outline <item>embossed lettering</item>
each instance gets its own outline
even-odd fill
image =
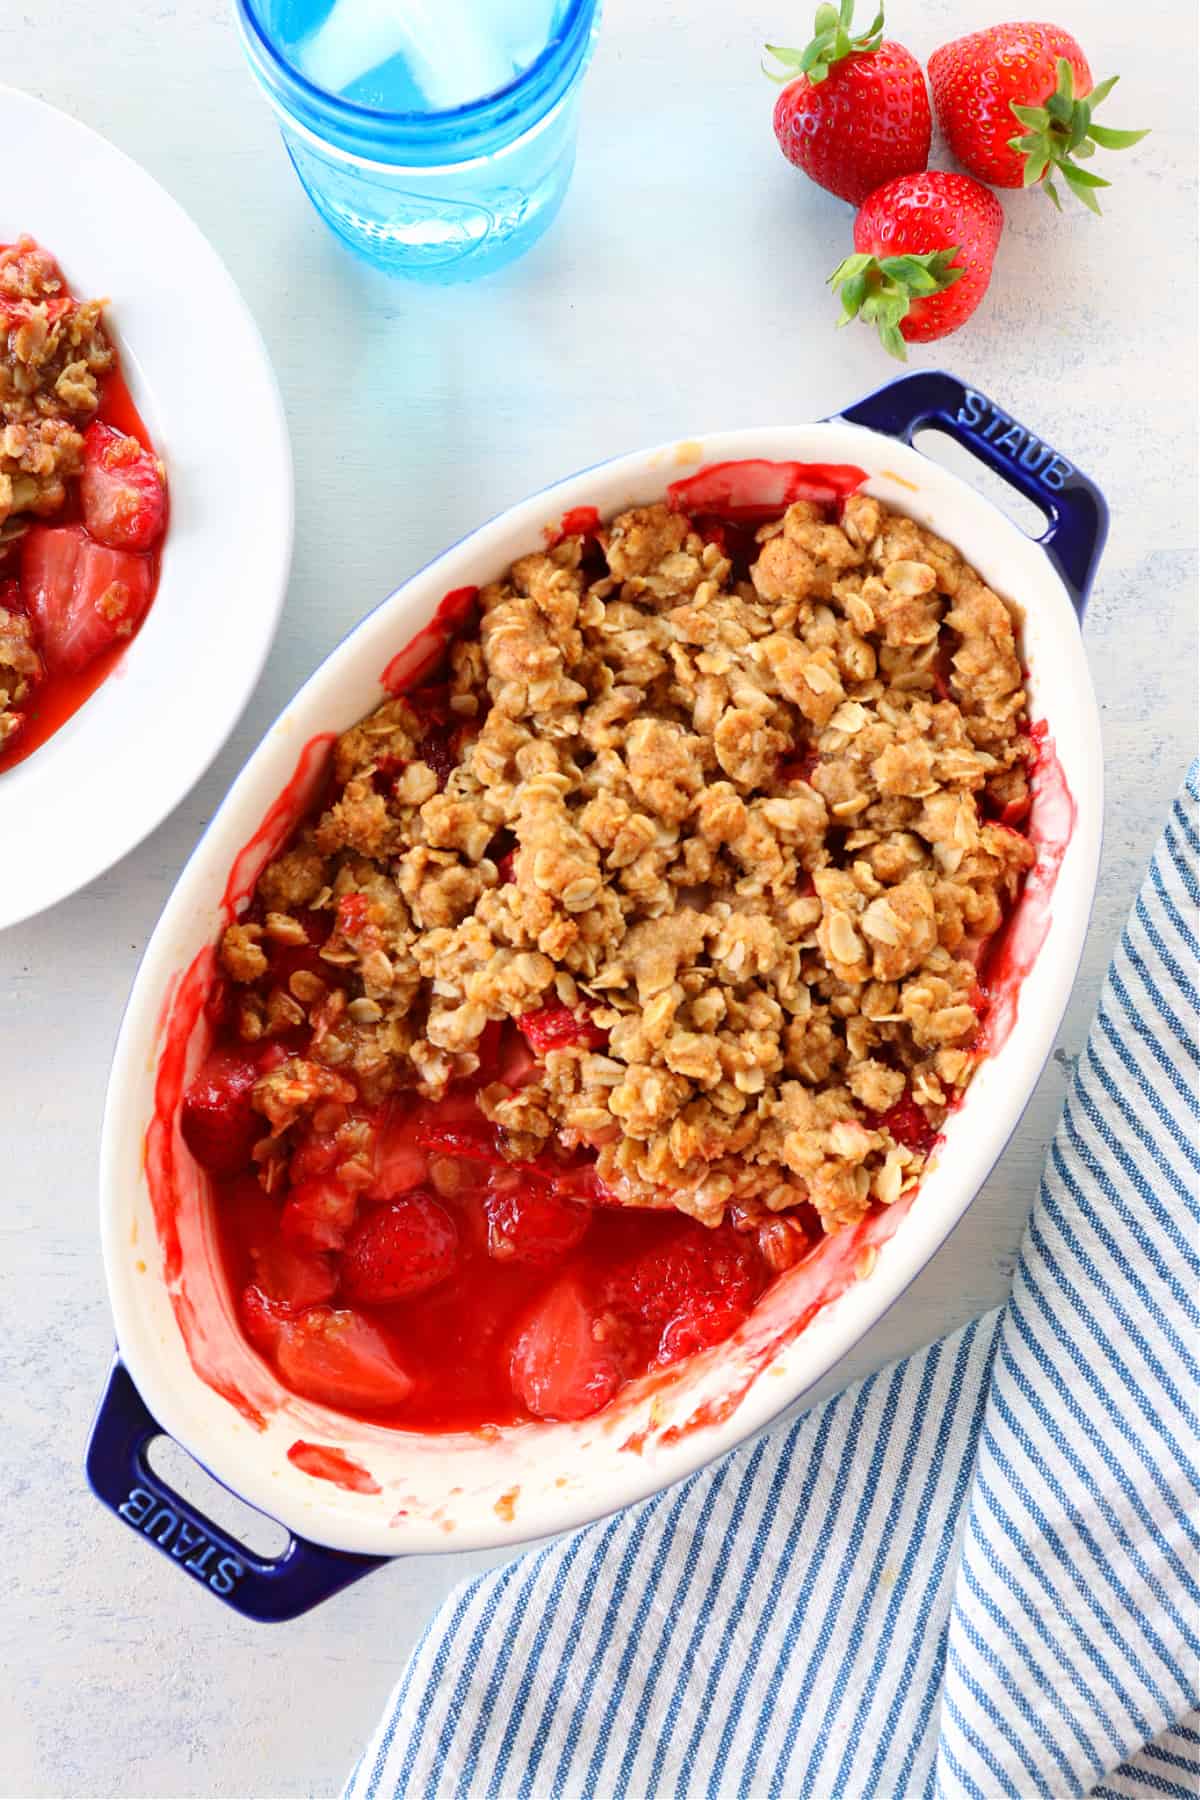
[[[155,1502],[154,1497],[149,1491],[141,1487],[134,1487],[117,1509],[120,1515],[134,1525],[140,1527],[154,1507]]]
[[[214,1593],[222,1595],[231,1593],[238,1580],[245,1572],[244,1565],[231,1555],[222,1558],[208,1583]]]
[[[1052,491],[1062,491],[1074,467],[980,394],[966,389],[957,414],[957,421],[971,429]]]
[[[215,1552],[215,1546],[210,1542],[205,1542],[202,1548],[193,1555],[188,1557],[185,1565],[188,1569],[202,1579],[206,1579],[208,1574],[208,1565]]]
[[[165,1547],[169,1545],[171,1538],[179,1523],[178,1515],[172,1510],[164,1506],[160,1506],[153,1516],[141,1526],[145,1534],[151,1537],[161,1546]]]
[[[190,1553],[207,1541],[203,1533],[181,1517],[175,1540],[171,1546],[171,1554],[182,1561]]]
[[[971,390],[966,390],[957,416],[959,422],[971,428],[977,427],[983,418],[987,403],[983,396]]]

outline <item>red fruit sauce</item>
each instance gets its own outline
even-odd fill
[[[152,606],[159,579],[164,536],[154,548],[144,553],[153,570],[152,594],[140,619],[129,637],[112,644],[81,670],[44,674],[23,706],[25,722],[0,755],[0,774],[25,760],[82,707],[120,662]],[[153,442],[127,388],[114,344],[114,366],[99,382],[99,403],[94,419],[138,440],[145,449],[154,453]],[[41,522],[53,526],[75,522],[80,516],[76,479],[61,511]],[[20,575],[20,539],[15,550],[6,557],[0,549],[0,579]]]
[[[397,1095],[377,1109],[351,1105],[351,1121],[374,1128],[369,1162],[348,1176],[337,1138],[311,1130],[295,1147],[284,1191],[268,1196],[255,1181],[250,1162],[234,1174],[208,1151],[213,1212],[227,1289],[246,1336],[294,1391],[324,1403],[345,1375],[336,1410],[380,1424],[424,1432],[479,1431],[535,1417],[581,1419],[607,1405],[626,1383],[718,1345],[744,1324],[775,1277],[752,1234],[706,1229],[677,1211],[623,1208],[604,1190],[587,1153],[508,1163],[465,1082],[438,1103]],[[240,1144],[242,1079],[219,1061],[184,1090],[184,1055],[202,1010],[210,1021],[215,1058],[250,1057],[226,1021],[221,981],[212,986],[213,952],[206,948],[187,971],[170,1005],[146,1160],[169,1284],[179,1284],[178,1159],[190,1132],[202,1157],[222,1079],[230,1089],[230,1140]],[[981,1046],[995,1048],[1011,1024],[1016,990],[1048,928],[1047,905],[1075,812],[1045,728],[1033,728],[1039,745],[1031,835],[1040,853],[1026,892],[980,975]],[[824,1238],[812,1214],[809,1247],[787,1275],[789,1311],[785,1330],[755,1340],[735,1393],[668,1431],[667,1437],[728,1415],[762,1366],[822,1308],[864,1274],[911,1204],[915,1187],[889,1209],[875,1206],[859,1224]],[[740,522],[810,490],[831,506],[862,477],[858,471],[757,464],[716,466],[678,484],[708,516]],[[326,733],[305,746],[292,781],[234,864],[224,898],[225,919],[239,917],[263,867],[322,798],[330,739]],[[548,1050],[571,1041],[602,1048],[606,1036],[584,1012],[554,1005],[492,1029],[481,1042],[480,1086],[500,1078],[516,1087]],[[438,723],[435,677],[447,643],[472,625],[476,589],[449,593],[431,624],[384,671],[383,686],[396,693],[417,686],[432,731]],[[361,1493],[373,1478],[331,1447],[298,1441],[288,1455],[306,1472]],[[230,1388],[193,1317],[177,1298],[177,1315],[198,1371],[251,1417],[255,1404]],[[879,1121],[914,1148],[929,1150],[935,1133],[907,1097]],[[565,517],[582,535],[595,528],[588,508]],[[191,1096],[202,1117],[188,1126]]]
[[[348,1491],[363,1494],[378,1494],[383,1490],[366,1469],[343,1451],[335,1447],[298,1440],[289,1447],[287,1458],[294,1466],[315,1477],[329,1482]]]

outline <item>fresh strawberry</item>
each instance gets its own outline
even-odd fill
[[[1087,59],[1073,35],[1056,26],[1040,23],[1004,23],[963,37],[935,50],[928,63],[938,121],[954,156],[978,179],[997,187],[1016,188],[1040,185],[1062,209],[1054,178],[1059,172],[1073,193],[1094,212],[1100,213],[1096,190],[1111,184],[1079,164],[1093,155],[1096,146],[1113,150],[1127,148],[1147,135],[1146,131],[1117,131],[1093,123],[1093,111],[1115,86],[1115,76],[1094,87]]]
[[[774,109],[774,131],[784,155],[822,187],[857,206],[877,187],[896,176],[926,169],[931,135],[931,113],[924,75],[917,60],[899,44],[882,38],[883,14],[880,10],[867,33],[856,38],[850,31],[854,0],[841,0],[840,11],[825,3],[817,8],[814,38],[804,51],[768,46],[768,52],[786,71],[770,79],[787,82]]]
[[[515,1340],[511,1356],[510,1373],[515,1392],[530,1413],[541,1418],[563,1421],[580,1420],[598,1411],[612,1399],[625,1375],[624,1360],[609,1321],[598,1317],[591,1311],[577,1282],[567,1276],[551,1287],[526,1319]]]
[[[180,1117],[181,1135],[194,1158],[209,1172],[222,1176],[234,1175],[249,1165],[254,1144],[267,1128],[266,1121],[252,1109],[251,1092],[263,1069],[261,1056],[231,1047],[213,1049],[185,1092]]]
[[[594,1024],[585,1012],[580,1014],[561,1004],[555,1004],[521,1015],[516,1022],[537,1058],[544,1058],[549,1051],[574,1046],[595,1049],[603,1048],[608,1042],[608,1033]]]
[[[497,1261],[513,1260],[538,1266],[551,1267],[584,1239],[591,1221],[590,1211],[527,1170],[494,1175],[483,1203],[488,1228],[487,1253]]]
[[[426,1292],[444,1281],[454,1271],[458,1256],[458,1234],[453,1220],[432,1194],[418,1189],[383,1207],[373,1208],[363,1217],[348,1240],[341,1259],[341,1277],[344,1290],[351,1299],[368,1304],[384,1304]]]
[[[84,434],[80,495],[84,521],[91,536],[113,549],[147,551],[162,537],[166,523],[166,490],[160,462],[137,441],[97,421]]]
[[[146,557],[96,543],[80,524],[53,527],[35,526],[28,531],[23,541],[21,583],[27,607],[37,629],[41,651],[50,673],[79,672],[111,645],[133,634],[150,600],[154,582],[152,563]]]
[[[280,1222],[280,1231],[284,1239],[293,1244],[323,1251],[341,1249],[354,1222],[357,1212],[357,1196],[331,1175],[318,1175],[293,1186],[288,1195]]]
[[[876,327],[887,351],[905,361],[905,342],[928,342],[948,335],[965,323],[986,294],[1003,226],[1003,212],[994,194],[966,175],[930,169],[924,173],[901,176],[876,190],[859,210],[854,225],[855,254],[845,259],[829,279],[842,300],[844,325],[857,316]]]
[[[247,1305],[249,1295],[243,1297],[243,1315],[248,1333],[261,1348],[272,1348],[281,1379],[300,1395],[334,1406],[351,1406],[368,1412],[402,1404],[412,1392],[414,1381],[399,1365],[381,1332],[359,1314],[351,1310],[314,1307],[298,1318],[283,1316],[267,1302]]]

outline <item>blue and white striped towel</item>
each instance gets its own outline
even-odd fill
[[[804,1796],[808,1797],[1042,1795],[1192,1799],[1200,1790],[1199,1404],[1197,1207],[1197,767],[1174,808],[1115,958],[1056,1133],[1008,1304],[646,1502],[487,1574],[455,1594],[429,1627],[347,1789],[349,1800],[457,1796]]]

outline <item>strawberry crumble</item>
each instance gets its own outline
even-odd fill
[[[606,1405],[628,1379],[725,1341],[769,1284],[822,1240],[909,1193],[982,1053],[987,946],[1011,909],[1035,854],[1024,832],[1036,753],[1017,646],[1018,614],[947,543],[863,493],[797,500],[760,525],[652,504],[601,522],[589,509],[475,595],[441,661],[336,740],[326,791],[221,940],[214,1047],[183,1099],[183,1139],[211,1176],[227,1266],[246,1333],[297,1393],[409,1429],[468,1428],[525,1418],[580,1419]]]
[[[101,300],[78,301],[70,294],[52,255],[27,236],[0,250],[0,771],[23,759],[84,702],[139,626],[151,602],[158,576],[158,548],[166,526],[165,476],[122,380],[115,350],[104,329]]]

